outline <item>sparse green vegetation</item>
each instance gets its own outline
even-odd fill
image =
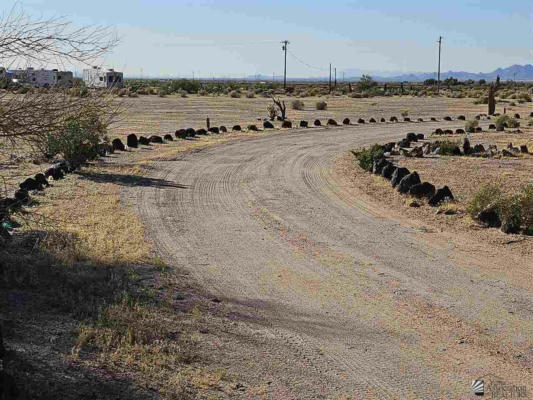
[[[476,193],[470,201],[466,209],[469,214],[474,218],[482,211],[491,206],[497,207],[501,202],[502,198],[504,197],[501,190],[498,186],[494,185],[485,185]]]
[[[367,171],[371,171],[373,166],[373,162],[383,157],[384,151],[382,147],[378,144],[374,144],[370,149],[363,149],[360,151],[354,151],[353,153],[358,160],[360,167]]]
[[[504,194],[498,186],[494,185],[484,185],[473,197],[467,207],[467,211],[473,219],[482,211],[490,207],[492,207],[502,221],[506,221],[508,225],[519,228],[523,227],[525,233],[528,234],[533,231],[533,184],[528,184],[518,193]]]
[[[67,122],[64,128],[56,133],[47,135],[46,146],[46,152],[51,155],[61,154],[65,160],[75,165],[80,165],[87,161],[97,156],[97,147],[101,139],[105,133],[105,129],[97,117],[93,116],[85,120],[72,120]]]
[[[478,120],[470,120],[465,123],[465,131],[469,133],[474,133],[479,124]]]
[[[521,125],[520,124],[516,119],[506,114],[499,116],[494,120],[494,124],[496,125],[496,130],[498,131],[502,131],[506,128],[517,128]]]
[[[440,150],[440,154],[443,155],[454,155],[457,147],[459,146],[459,143],[455,141],[443,141],[439,143]]]
[[[326,110],[327,108],[327,103],[324,101],[318,101],[316,104],[316,109],[319,110]]]
[[[300,100],[294,100],[291,102],[291,106],[293,110],[303,110],[305,105],[304,106],[304,102]]]

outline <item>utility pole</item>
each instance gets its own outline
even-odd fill
[[[286,83],[287,65],[287,47],[289,43],[289,41],[285,40],[281,42],[283,44],[282,49],[284,52],[284,89],[286,89]]]
[[[438,40],[439,45],[438,62],[438,68],[437,87],[437,92],[439,95],[440,91],[440,81],[441,63],[441,52],[442,36],[439,36],[439,42]]]
[[[332,67],[330,62],[329,69],[329,91],[331,94],[332,88]]]
[[[335,67],[334,71],[335,75],[334,86],[336,89],[337,85],[337,68]]]

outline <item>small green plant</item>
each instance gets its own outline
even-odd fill
[[[526,231],[530,231],[533,235],[533,184],[527,184],[522,190],[520,194],[520,203],[522,222],[524,224]]]
[[[383,158],[384,152],[383,148],[379,144],[375,144],[369,149],[363,149],[359,152],[354,152],[354,155],[357,157],[360,167],[367,171],[371,171],[373,166],[374,161]]]
[[[532,102],[532,98],[530,94],[526,92],[520,92],[517,97],[517,99],[521,100],[525,102]]]
[[[240,98],[241,96],[240,92],[235,90],[234,90],[230,92],[229,95],[232,98]]]
[[[465,123],[465,131],[469,133],[474,133],[479,124],[478,120],[470,120]]]
[[[300,100],[294,100],[291,102],[291,106],[293,110],[303,110],[305,105],[304,106],[304,102]]]
[[[485,209],[490,206],[494,207],[499,214],[499,208],[502,201],[504,197],[499,187],[495,185],[485,185],[476,193],[470,201],[466,208],[471,217],[475,218],[479,213]]]
[[[504,114],[505,115],[498,116],[494,121],[495,126],[496,124],[496,130],[499,131],[503,131],[506,127],[509,128],[517,128],[521,125],[520,124],[516,119],[508,115]]]
[[[455,155],[456,148],[459,146],[459,143],[454,141],[443,141],[439,143],[440,150],[440,154],[443,155]]]
[[[403,117],[407,117],[409,115],[409,111],[407,110],[405,110],[401,112],[401,116]]]
[[[105,132],[105,128],[101,123],[97,117],[90,117],[86,120],[73,120],[67,121],[63,129],[53,134],[48,135],[46,143],[46,152],[52,155],[61,154],[65,160],[75,165],[80,165],[88,160],[96,157],[98,144]]]
[[[327,108],[327,103],[324,101],[318,101],[316,104],[316,109],[319,110],[326,110]]]
[[[527,126],[533,126],[533,117],[529,117],[531,118],[528,118]]]
[[[507,225],[519,229],[521,225],[522,219],[522,211],[520,202],[521,196],[518,194],[510,194],[512,195],[502,196],[502,197],[497,205],[497,211],[499,216],[502,221],[506,221]]]

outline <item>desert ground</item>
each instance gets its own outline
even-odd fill
[[[5,366],[28,393],[46,398],[144,398],[341,399],[470,399],[470,381],[491,374],[512,385],[526,385],[530,397],[533,392],[532,238],[480,227],[463,213],[466,204],[479,186],[499,180],[511,191],[533,181],[533,154],[510,159],[405,158],[402,163],[438,185],[449,185],[456,197],[457,214],[438,214],[430,207],[413,208],[378,177],[361,170],[349,150],[402,139],[409,132],[423,133],[429,139],[436,128],[465,128],[458,114],[470,119],[486,110],[486,105],[475,105],[472,99],[394,97],[359,99],[340,97],[303,98],[305,110],[292,110],[287,97],[288,117],[292,122],[351,118],[348,126],[279,129],[257,132],[226,133],[141,147],[110,155],[53,184],[33,207],[44,223],[15,238],[18,247],[5,257],[3,269],[6,296],[0,297],[5,346],[12,351]],[[202,128],[208,116],[212,126],[261,124],[271,99],[171,95],[122,99],[127,111],[109,133],[109,138],[171,133],[180,128]],[[520,133],[487,133],[488,121],[480,121],[486,131],[471,135],[473,143],[533,144],[533,128],[523,126]],[[407,112],[414,122],[356,124],[357,119],[388,118]],[[45,167],[28,162],[10,163],[13,177],[36,172]],[[526,116],[533,110],[530,102],[513,107],[500,103],[497,109]],[[319,99],[329,103],[326,111],[317,111],[314,106]]]

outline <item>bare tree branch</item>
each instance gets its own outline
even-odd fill
[[[0,19],[0,64],[7,65],[12,64],[14,60],[25,60],[29,62],[42,63],[48,62],[52,59],[59,61],[80,62],[86,64],[111,51],[118,43],[118,38],[114,30],[108,27],[74,27],[72,23],[61,17],[34,19],[29,16],[22,10],[14,7],[8,14]]]

